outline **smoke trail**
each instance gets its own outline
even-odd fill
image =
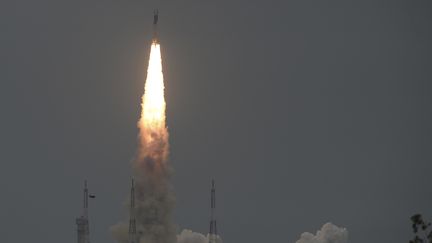
[[[175,203],[175,199],[170,182],[170,177],[172,169],[167,161],[169,151],[168,136],[165,113],[166,106],[164,98],[164,87],[160,46],[155,40],[152,44],[147,72],[144,94],[142,98],[142,105],[141,117],[138,123],[139,131],[137,152],[132,164],[133,173],[135,181],[135,213],[138,238],[140,243],[173,243],[176,239],[176,227],[172,221],[172,213]],[[128,226],[124,223],[120,223],[110,228],[117,241],[124,243],[128,243]]]

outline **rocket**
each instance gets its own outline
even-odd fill
[[[155,9],[153,13],[154,13],[153,26],[153,35],[152,42],[155,43],[159,43],[157,30],[158,14],[158,9]]]
[[[155,9],[154,12],[154,19],[153,24],[156,25],[158,21],[158,9]]]

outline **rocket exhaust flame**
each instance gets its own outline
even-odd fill
[[[160,45],[154,42],[152,42],[151,49],[144,93],[141,106],[142,108],[141,117],[138,123],[138,126],[140,130],[139,137],[139,148],[138,155],[142,161],[144,157],[148,156],[160,164],[166,162],[168,151],[168,133],[165,122],[166,118],[165,114],[166,106],[164,95],[164,86],[162,68],[162,63],[160,49]],[[160,149],[155,150],[155,146]]]
[[[136,225],[138,242],[143,243],[171,243],[176,241],[176,226],[173,224],[171,215],[175,204],[175,199],[170,182],[171,168],[167,162],[169,150],[168,137],[168,131],[166,127],[166,114],[165,116],[166,105],[164,97],[164,87],[160,46],[158,41],[153,40],[152,42],[145,86],[141,107],[142,107],[141,116],[138,122],[139,133],[138,138],[138,146],[136,156],[132,162],[133,174],[135,182],[135,201],[134,216],[136,221]],[[115,238],[122,243],[126,243],[137,240],[128,238],[128,226],[124,223],[120,223],[111,227],[111,230]]]

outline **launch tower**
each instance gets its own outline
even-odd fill
[[[215,184],[214,180],[212,180],[211,197],[211,213],[210,220],[209,239],[209,243],[217,243],[217,227],[215,215],[215,202],[216,198],[215,193]]]
[[[131,189],[130,202],[130,211],[129,230],[129,243],[137,243],[138,241],[137,235],[136,232],[136,225],[135,206],[135,197],[134,180],[132,179]]]
[[[77,243],[88,243],[90,242],[89,237],[89,230],[88,209],[88,196],[89,198],[87,186],[87,181],[84,182],[83,209],[82,216],[76,219],[77,229]]]

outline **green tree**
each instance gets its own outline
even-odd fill
[[[412,227],[414,235],[415,235],[413,239],[408,242],[410,243],[432,243],[432,227],[430,222],[428,222],[424,221],[421,214],[416,214],[411,217]]]

